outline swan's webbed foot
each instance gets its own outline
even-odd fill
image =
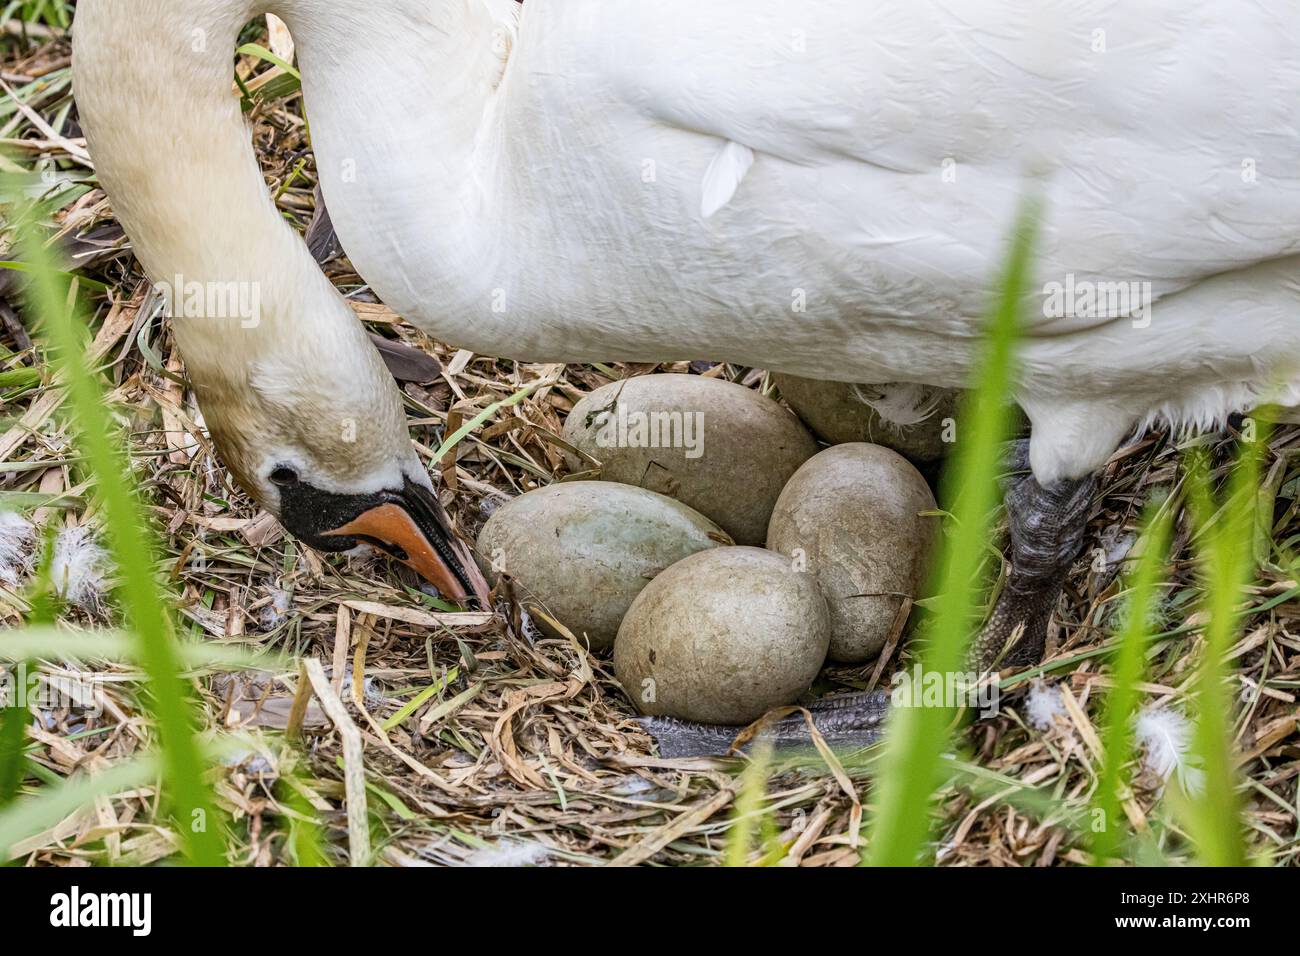
[[[828,746],[839,752],[861,749],[876,743],[882,735],[884,720],[889,710],[889,697],[885,691],[873,691],[828,698],[807,705],[808,716]],[[741,727],[698,724],[665,717],[645,717],[638,720],[656,740],[661,758],[721,756],[732,752],[733,744],[745,728]],[[815,746],[803,712],[796,712],[763,725],[740,750],[747,750],[756,741],[769,743],[775,751],[810,750]]]
[[[1010,532],[1008,577],[986,625],[976,639],[971,656],[972,668],[981,674],[999,667],[1022,666],[1039,662],[1044,654],[1048,626],[1070,569],[1082,549],[1087,520],[1097,483],[1095,476],[1061,481],[1044,490],[1027,469],[1026,442],[1017,444],[1012,456],[1012,467],[1018,472],[1009,476],[1005,486],[1005,502]]]

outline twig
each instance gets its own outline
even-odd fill
[[[367,866],[371,859],[362,735],[359,729],[349,716],[344,705],[331,686],[318,659],[313,658],[305,662],[305,671],[326,714],[333,723],[342,743],[349,840],[350,864],[355,867]]]

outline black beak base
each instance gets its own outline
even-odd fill
[[[297,479],[280,485],[281,521],[285,528],[312,547],[325,552],[349,551],[361,543],[369,543],[408,565],[436,586],[445,598],[462,603],[477,603],[484,609],[490,609],[489,588],[468,547],[455,535],[445,510],[432,490],[407,479],[399,491],[351,494],[324,491]]]

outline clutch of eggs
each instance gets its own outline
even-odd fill
[[[597,652],[613,648],[614,671],[634,705],[643,713],[716,724],[747,724],[771,708],[792,703],[807,690],[826,661],[868,663],[902,628],[911,599],[919,598],[938,527],[935,501],[923,477],[902,454],[858,440],[822,450],[798,418],[777,401],[733,383],[693,375],[660,374],[611,383],[587,395],[574,407],[563,430],[570,470],[590,480],[564,481],[525,494],[497,510],[480,533],[477,550],[488,574],[509,573],[521,605],[546,612],[535,619],[546,633],[548,615]]]

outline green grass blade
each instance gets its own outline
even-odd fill
[[[381,723],[381,728],[389,732],[401,724],[429,700],[459,679],[459,668],[452,667],[445,677],[439,679],[419,693],[390,717]]]
[[[299,70],[267,49],[256,43],[249,43],[241,46],[236,50],[236,54],[253,56],[278,67],[297,80],[301,82],[301,75]]]
[[[432,456],[434,461],[439,461],[466,437],[491,418],[499,411],[517,405],[539,388],[554,384],[554,380],[545,380],[532,383],[522,388],[507,398],[491,404],[455,431],[452,435],[448,436]]]
[[[26,690],[23,684],[30,686],[29,674],[30,664],[24,660],[10,667],[10,678],[7,683],[9,698],[0,709],[0,808],[5,807],[16,798],[21,784],[25,762],[24,746],[26,728],[31,719]]]
[[[0,808],[7,806],[17,798],[28,764],[25,750],[26,730],[32,719],[30,690],[34,689],[35,658],[43,649],[19,647],[20,641],[11,641],[19,632],[10,631],[0,643],[0,661],[8,660],[10,676],[9,691],[12,697],[0,711]],[[27,621],[49,631],[56,616],[51,578],[54,547],[54,536],[51,529],[46,535],[32,585],[29,590],[30,609],[26,616]]]
[[[1095,863],[1102,866],[1113,857],[1119,844],[1122,827],[1121,804],[1122,774],[1133,758],[1134,736],[1133,724],[1139,698],[1136,686],[1142,679],[1152,611],[1156,604],[1160,576],[1169,546],[1171,517],[1162,500],[1149,505],[1143,524],[1143,546],[1131,583],[1131,593],[1126,606],[1127,617],[1121,632],[1113,668],[1114,685],[1107,698],[1103,731],[1103,761],[1093,802],[1094,811],[1092,848]]]
[[[0,701],[0,810],[12,803],[18,795],[24,774],[26,759],[25,749],[26,729],[32,718],[29,703],[29,693],[34,687],[34,672],[30,661],[21,660],[8,666],[7,680],[0,687],[0,695],[7,693],[9,698]]]
[[[46,788],[38,795],[21,800],[0,812],[0,861],[12,859],[16,845],[54,826],[79,809],[91,807],[95,799],[148,785],[157,777],[161,762],[157,754],[150,753],[115,765],[97,774],[80,773],[59,786]]]
[[[0,388],[6,389],[13,388],[29,388],[41,384],[41,374],[37,369],[20,368],[11,370],[0,372]]]
[[[0,661],[14,661],[29,657],[76,657],[81,659],[131,661],[140,658],[140,642],[133,635],[116,631],[97,631],[90,633],[75,633],[46,626],[33,626],[5,633],[0,645]],[[184,642],[175,647],[176,659],[185,666],[193,668],[252,669],[278,672],[291,670],[293,666],[288,657],[271,652],[255,652],[239,647],[231,647],[211,642]]]
[[[56,269],[51,264],[54,274],[67,280],[75,279],[84,286],[103,292],[112,291],[109,286],[99,281],[80,276],[74,273]],[[31,263],[19,261],[4,260],[0,262],[0,268],[23,273],[31,273],[35,270]]]
[[[139,638],[139,659],[150,680],[153,710],[160,734],[165,790],[187,856],[194,865],[215,865],[224,862],[224,845],[211,787],[204,781],[204,767],[195,738],[196,713],[189,689],[179,676],[181,664],[170,622],[154,572],[154,555],[124,453],[114,440],[116,432],[99,385],[86,365],[81,347],[86,329],[74,311],[71,288],[55,271],[48,252],[34,230],[24,230],[20,238],[24,261],[30,265],[29,307],[39,316],[68,391],[68,399],[76,420],[81,448],[97,478],[109,548],[121,578],[118,591],[129,625]]]
[[[1226,500],[1218,515],[1214,513],[1208,466],[1202,455],[1188,456],[1188,482],[1192,512],[1197,528],[1197,558],[1205,590],[1203,609],[1209,618],[1205,631],[1204,655],[1196,676],[1194,703],[1195,729],[1190,750],[1204,771],[1204,785],[1196,792],[1183,795],[1188,827],[1201,862],[1211,866],[1241,866],[1246,860],[1238,783],[1231,741],[1232,699],[1225,685],[1226,655],[1239,631],[1241,619],[1236,609],[1252,571],[1261,449],[1266,448],[1268,427],[1261,427],[1256,441],[1243,443],[1229,480]]]
[[[736,797],[732,815],[732,824],[727,835],[724,857],[725,865],[729,867],[747,867],[754,847],[759,817],[763,815],[763,807],[767,794],[767,780],[772,758],[771,746],[757,746],[742,774],[742,781]]]
[[[289,846],[294,864],[299,867],[324,867],[330,865],[325,850],[325,837],[323,829],[317,818],[315,810],[299,791],[289,786],[287,795],[283,802],[288,812]]]
[[[96,798],[154,785],[160,773],[165,773],[165,756],[151,751],[94,772],[80,771],[62,782],[44,788],[38,793],[19,800],[0,811],[0,861],[11,859],[15,846],[50,829],[78,810],[91,809]],[[242,734],[231,734],[199,744],[202,761],[213,766],[223,759],[252,747],[252,739]]]
[[[938,563],[940,572],[933,626],[921,655],[924,673],[952,674],[963,671],[975,621],[979,570],[990,531],[990,516],[997,499],[996,479],[1002,447],[1010,432],[1010,414],[1006,402],[1013,381],[1015,345],[1031,277],[1032,256],[1039,220],[1039,202],[1029,200],[1020,212],[988,332],[987,346],[961,420],[961,437],[954,461],[945,475],[945,487],[956,500],[953,532]],[[948,743],[955,711],[953,707],[895,707],[890,718],[866,857],[871,865],[915,865],[931,830],[930,803],[941,773],[941,757]]]

